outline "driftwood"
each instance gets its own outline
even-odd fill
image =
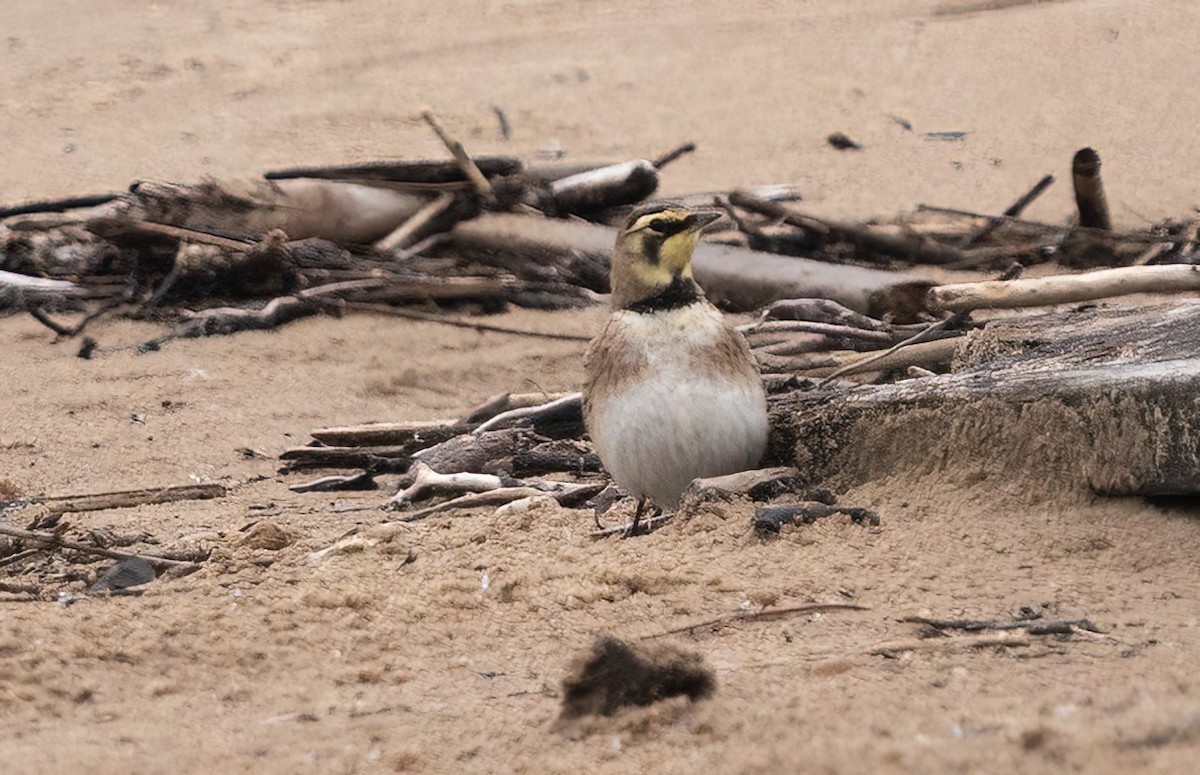
[[[1200,302],[1188,301],[1172,305],[1102,308],[995,321],[959,340],[953,373],[882,385],[795,391],[772,397],[773,440],[769,459],[797,465],[808,480],[840,487],[907,473],[1020,480],[1025,491],[1065,492],[1085,488],[1108,494],[1171,495],[1200,493],[1200,460],[1193,440],[1199,432],[1193,401],[1200,389]]]
[[[1060,275],[1038,278],[940,285],[929,289],[927,296],[928,307],[932,310],[959,312],[981,309],[1005,309],[1042,306],[1105,299],[1140,293],[1172,293],[1200,290],[1200,267],[1193,265],[1170,265],[1114,268],[1072,275]]]
[[[461,143],[447,134],[433,113],[429,110],[422,111],[422,117],[443,143],[451,154],[455,162],[479,197],[489,206],[494,206],[497,202],[495,190],[487,177],[467,152]]]
[[[280,229],[294,240],[317,237],[341,244],[371,244],[387,235],[426,206],[429,196],[356,183],[301,178],[245,183],[206,181],[196,184],[142,181],[132,186],[128,198],[99,209],[88,226],[103,236],[121,228],[121,221],[153,222],[235,239],[256,240],[273,229]]]
[[[0,307],[23,307],[29,304],[34,304],[56,299],[95,297],[94,291],[69,281],[33,277],[0,270]]]
[[[339,181],[371,181],[406,184],[418,189],[425,187],[462,187],[470,184],[456,164],[443,161],[418,160],[414,161],[384,161],[334,166],[316,166],[279,169],[266,172],[264,178],[268,180],[279,180],[297,178],[309,178]],[[486,177],[508,176],[522,172],[523,165],[520,160],[510,157],[498,156],[476,157],[472,160]]]
[[[634,160],[581,172],[551,181],[547,187],[547,193],[538,204],[555,215],[584,214],[594,213],[609,208],[634,204],[647,198],[655,192],[659,183],[657,166],[648,160]]]
[[[493,396],[471,410],[463,420],[467,423],[481,423],[510,410],[541,406],[568,395],[564,393],[504,393]]]
[[[408,471],[410,456],[422,447],[415,444],[351,446],[312,446],[289,448],[280,454],[280,459],[287,462],[291,468],[306,468],[310,467],[331,468],[362,468],[377,471]]]
[[[197,485],[182,485],[81,495],[63,496],[41,498],[34,501],[44,506],[51,515],[73,512],[91,511],[115,508],[124,508],[142,505],[175,502],[186,500],[200,500],[224,497],[228,490],[221,484],[199,484]]]
[[[457,495],[494,491],[506,486],[505,480],[496,475],[464,472],[449,474],[438,473],[424,463],[418,462],[413,466],[407,483],[392,497],[390,504],[392,508],[402,509],[417,501],[440,495],[452,494]]]
[[[69,210],[94,207],[117,199],[122,195],[115,193],[76,196],[59,199],[32,201],[16,205],[0,207],[0,220],[22,215],[63,212]]]
[[[787,257],[705,242],[698,245],[692,261],[696,279],[713,301],[735,310],[750,310],[784,298],[817,297],[832,299],[856,311],[883,314],[896,304],[893,294],[919,288],[922,293],[931,284],[911,274],[851,266],[838,266],[816,261]],[[580,255],[591,257],[591,264],[604,268],[589,287],[607,291],[607,261],[616,237],[616,230],[599,225],[542,219],[510,214],[491,214],[458,224],[452,233],[453,248],[480,261],[498,261],[505,255],[548,263],[578,263]]]
[[[1023,629],[1031,635],[1062,634],[1069,634],[1079,630],[1099,634],[1104,634],[1094,623],[1087,619],[1069,620],[1048,620],[1036,612],[1026,612],[1015,618],[1007,619],[937,619],[921,616],[903,617],[902,622],[921,624],[938,631],[949,630],[959,630],[971,632],[1016,630]]]
[[[1075,197],[1079,218],[1079,225],[1085,228],[1112,230],[1112,225],[1100,175],[1101,162],[1098,154],[1093,148],[1083,148],[1076,153],[1073,160],[1072,169]]]
[[[468,494],[431,506],[405,513],[400,519],[406,522],[422,520],[432,515],[449,511],[502,505],[526,498],[549,496],[565,507],[577,507],[604,488],[605,483],[538,482],[529,485],[516,480],[514,484],[487,491]]]
[[[763,371],[769,373],[787,372],[800,376],[812,378],[827,378],[835,374],[841,376],[873,374],[912,367],[937,368],[947,366],[957,351],[959,344],[952,336],[943,339],[906,345],[897,349],[890,348],[872,353],[865,353],[858,351],[836,351],[815,353],[789,358],[782,358],[761,354],[757,356]]]
[[[439,443],[452,437],[468,431],[470,427],[451,421],[426,421],[403,423],[375,423],[343,427],[334,427],[313,431],[311,435],[323,444],[347,446],[399,445],[414,443],[429,445]]]

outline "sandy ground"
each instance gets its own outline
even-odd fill
[[[33,496],[215,480],[234,488],[225,499],[73,515],[74,525],[149,532],[163,547],[208,546],[215,555],[198,574],[148,587],[143,596],[58,603],[0,602],[0,757],[5,772],[505,772],[1015,771],[1188,772],[1200,756],[1199,522],[1195,510],[1058,490],[1053,482],[995,481],[963,469],[925,465],[843,493],[842,500],[879,511],[878,529],[830,519],[763,543],[750,533],[750,503],[706,506],[696,517],[635,541],[592,542],[588,514],[545,505],[436,518],[383,532],[374,548],[313,563],[307,556],[358,524],[376,529],[384,494],[295,495],[271,458],[321,425],[455,416],[497,391],[576,388],[582,347],[372,317],[300,322],[277,332],[169,344],[159,353],[110,352],[88,362],[27,317],[0,319],[0,475]],[[1194,32],[1200,11],[1189,1],[1074,0],[959,13],[967,4],[908,1],[823,3],[389,2],[105,3],[7,4],[1,9],[0,201],[119,189],[134,178],[248,174],[275,166],[442,153],[415,115],[428,104],[478,153],[564,150],[570,158],[628,158],[695,140],[701,151],[669,170],[667,193],[775,182],[797,183],[815,211],[852,218],[890,215],[925,202],[988,210],[1002,208],[1047,171],[1064,178],[1072,151],[1087,143],[1101,149],[1114,216],[1127,226],[1192,212],[1200,157]],[[635,639],[754,605],[780,606],[853,601],[869,610],[755,622],[668,639],[699,654],[716,673],[716,695],[693,705],[677,700],[556,731],[560,679],[597,632]],[[970,649],[931,645],[895,659],[871,654],[882,644],[917,637],[904,615],[1008,617],[1026,606],[1054,618],[1091,618],[1106,634]],[[592,333],[604,312],[507,315],[504,323]],[[272,521],[297,539],[278,552],[247,547],[242,527]],[[93,330],[104,346],[138,341],[159,332],[149,325],[112,321]],[[1059,221],[1070,213],[1069,187],[1061,181],[1032,208],[1031,216]],[[835,152],[823,139],[840,130],[866,145],[861,152]],[[491,105],[505,109],[514,138],[500,140]],[[936,131],[967,131],[957,143],[926,138]]]

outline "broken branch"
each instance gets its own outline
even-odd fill
[[[940,285],[932,288],[926,293],[929,307],[934,310],[965,312],[977,309],[1005,309],[1040,306],[1098,300],[1139,293],[1173,293],[1200,290],[1200,267],[1189,265],[1159,265],[1115,268],[1070,275],[1059,275],[1039,278]]]

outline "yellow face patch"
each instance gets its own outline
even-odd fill
[[[635,261],[631,267],[641,283],[650,287],[667,286],[677,277],[692,278],[691,259],[698,237],[696,232],[683,232],[663,239],[645,235],[640,238],[644,240],[654,240],[658,243],[654,249],[638,251],[639,260]],[[657,261],[652,261],[651,256],[657,256]]]
[[[634,242],[629,253],[637,258],[632,268],[641,282],[651,287],[669,284],[676,276],[692,277],[690,260],[698,239],[698,231],[691,225],[689,212],[681,209],[663,209],[640,217],[627,228],[625,237]]]

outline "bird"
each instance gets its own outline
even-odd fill
[[[692,480],[755,468],[765,451],[769,431],[766,396],[746,340],[706,298],[693,276],[691,261],[701,230],[722,215],[667,202],[648,205],[631,212],[617,237],[611,264],[611,314],[600,333],[589,343],[584,360],[583,410],[586,429],[602,464],[619,488],[638,500],[634,518],[625,535],[636,535],[647,500],[664,509],[673,509]]]

